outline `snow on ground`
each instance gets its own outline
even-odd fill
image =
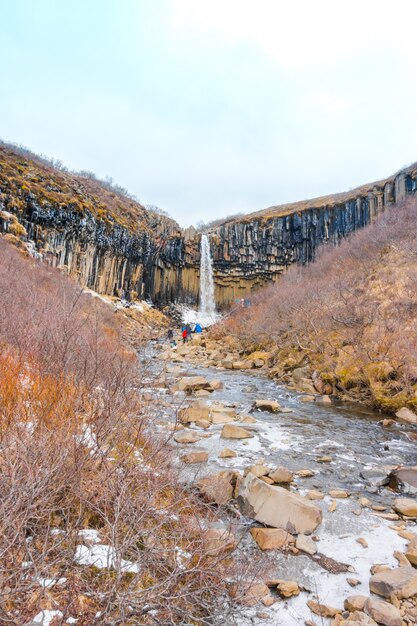
[[[42,626],[47,626],[51,623],[54,618],[63,618],[63,613],[58,610],[41,610],[36,616],[32,618],[31,623]]]
[[[79,565],[95,566],[100,569],[109,568],[115,568],[118,564],[118,559],[116,550],[111,546],[104,544],[95,544],[91,546],[78,545],[75,552],[74,561]],[[124,572],[139,573],[139,565],[132,562],[120,558],[120,569]]]

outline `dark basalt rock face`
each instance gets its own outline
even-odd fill
[[[169,218],[155,220],[155,224],[139,227],[136,234],[115,222],[100,220],[87,210],[81,212],[71,205],[41,204],[30,191],[23,196],[24,209],[13,209],[13,198],[0,185],[0,232],[9,230],[8,212],[16,214],[36,247],[52,265],[64,267],[84,285],[100,293],[122,297],[150,298],[160,306],[176,301],[197,305],[199,290],[200,236],[193,228],[178,232]],[[325,243],[336,245],[350,233],[369,224],[377,215],[407,195],[416,193],[417,184],[415,171],[410,168],[379,184],[352,192],[347,199],[329,198],[329,205],[322,201],[316,209],[310,200],[308,208],[292,209],[288,211],[266,211],[220,224],[210,231],[210,241],[213,258],[217,304],[221,306],[246,296],[255,289],[277,279],[293,263],[306,264],[314,260],[318,247]]]

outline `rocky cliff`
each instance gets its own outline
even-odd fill
[[[52,264],[63,267],[83,284],[99,293],[129,297],[151,298],[158,306],[176,301],[197,304],[199,290],[200,234],[192,228],[181,231],[176,223],[168,217],[147,210],[139,203],[110,186],[105,186],[94,178],[58,170],[37,157],[0,144],[0,232],[26,237],[33,242],[36,250]],[[417,165],[413,165],[384,180],[357,188],[349,192],[276,207],[220,223],[209,231],[215,271],[216,301],[220,307],[248,295],[255,289],[275,280],[293,263],[307,264],[314,259],[317,247],[325,243],[336,244],[349,233],[368,224],[380,213],[417,189]]]

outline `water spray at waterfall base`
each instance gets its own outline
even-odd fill
[[[214,281],[212,257],[211,257],[209,237],[205,234],[202,234],[200,248],[200,281],[199,304],[199,310],[189,309],[183,309],[182,320],[185,323],[199,323],[204,327],[210,326],[220,319],[220,316],[216,309],[214,290]]]

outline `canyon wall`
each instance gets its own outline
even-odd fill
[[[19,161],[10,165],[7,176],[2,177],[2,167],[0,163],[0,232],[17,235],[15,219],[24,229],[24,237],[33,242],[34,248],[44,260],[63,268],[83,285],[100,293],[129,298],[149,298],[159,307],[176,301],[197,305],[199,292],[200,234],[192,228],[180,232],[177,224],[168,217],[149,214],[141,205],[129,202],[130,223],[123,224],[123,206],[116,218],[103,215],[105,200],[87,196],[82,206],[45,197],[44,188],[37,195],[18,181],[11,181],[11,172],[21,165]],[[305,264],[314,260],[317,248],[326,243],[335,245],[351,232],[368,224],[380,213],[417,191],[417,166],[410,166],[392,177],[345,193],[268,209],[218,224],[209,230],[215,277],[216,303],[221,307],[247,296],[254,290],[274,281],[293,263]],[[66,175],[65,185],[72,185],[71,193],[81,193],[79,179]],[[33,169],[37,165],[29,162]]]

